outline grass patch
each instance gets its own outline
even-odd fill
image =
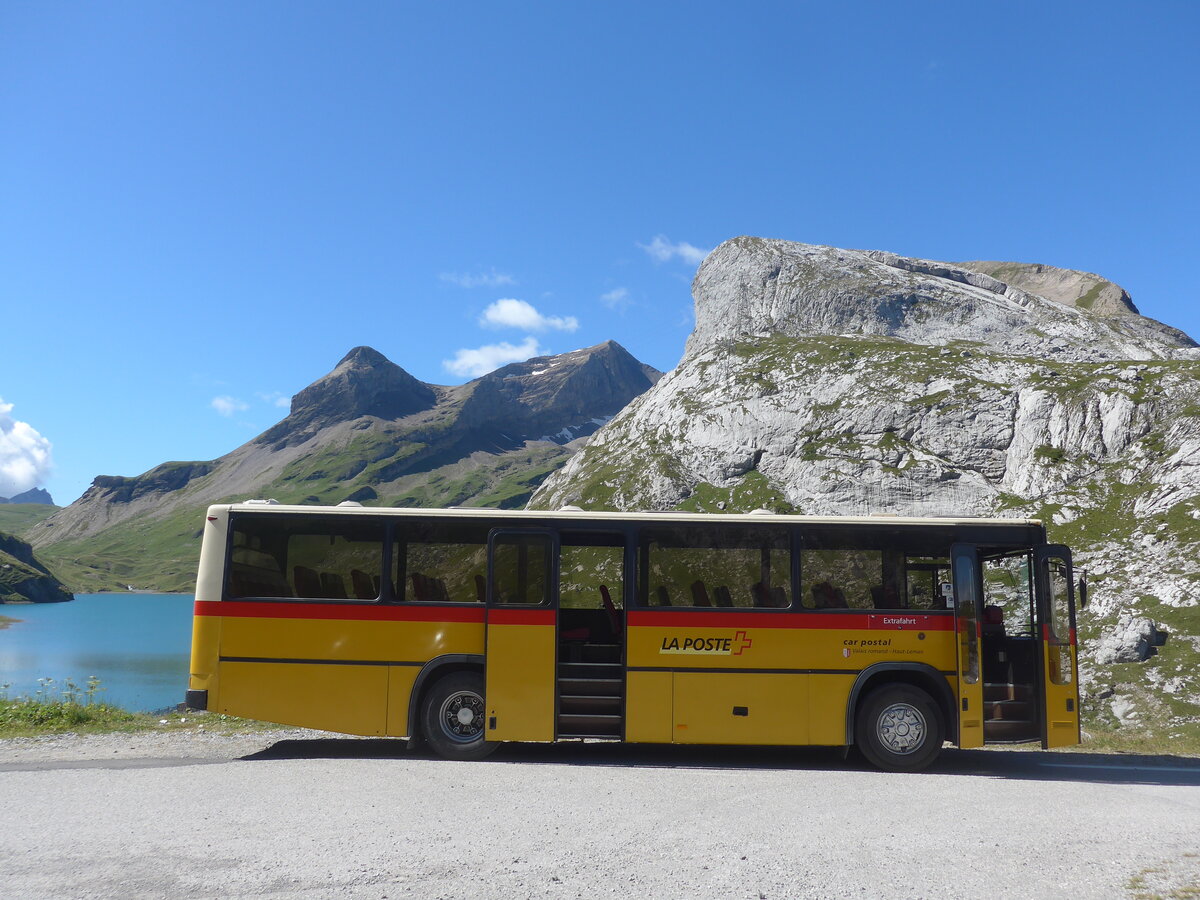
[[[189,711],[158,714],[130,711],[98,700],[98,694],[103,690],[98,679],[92,678],[82,687],[68,679],[58,685],[53,679],[39,679],[42,687],[31,696],[27,695],[9,698],[7,685],[0,685],[0,740],[58,734],[81,734],[120,733],[171,730],[186,730],[226,735],[280,727],[274,724],[215,713]]]
[[[21,620],[2,615],[0,615],[0,630],[2,630],[17,622],[21,621]]]

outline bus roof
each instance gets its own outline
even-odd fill
[[[1041,527],[1043,523],[1037,519],[967,517],[904,517],[891,514],[881,514],[866,516],[821,516],[777,514],[765,511],[750,513],[723,513],[719,514],[657,511],[627,512],[570,509],[548,510],[505,510],[490,508],[463,507],[445,508],[285,505],[266,501],[252,501],[239,503],[209,506],[210,515],[213,511],[247,513],[325,515],[382,515],[400,517],[418,516],[425,517],[510,519],[516,521],[535,519],[543,520],[678,523],[759,523],[847,525],[956,526]]]

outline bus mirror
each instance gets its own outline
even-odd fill
[[[1078,592],[1081,609],[1086,609],[1088,604],[1088,584],[1086,578],[1086,573],[1082,573],[1078,583]]]

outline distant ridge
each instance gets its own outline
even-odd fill
[[[283,502],[333,504],[348,499],[374,505],[430,507],[456,505],[512,507],[523,505],[540,482],[569,458],[584,440],[662,376],[637,360],[617,342],[608,341],[589,348],[513,363],[460,386],[424,384],[370,346],[353,347],[330,371],[294,396],[288,416],[244,445],[215,460],[166,462],[137,477],[98,476],[80,499],[24,533],[76,588],[91,590],[128,584],[148,588],[187,590],[194,579],[202,512],[208,504],[266,496]]]

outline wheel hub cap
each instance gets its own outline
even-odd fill
[[[910,753],[922,746],[926,737],[927,727],[925,719],[919,710],[907,704],[897,703],[884,709],[878,720],[878,737],[882,745],[892,752],[899,754]]]

